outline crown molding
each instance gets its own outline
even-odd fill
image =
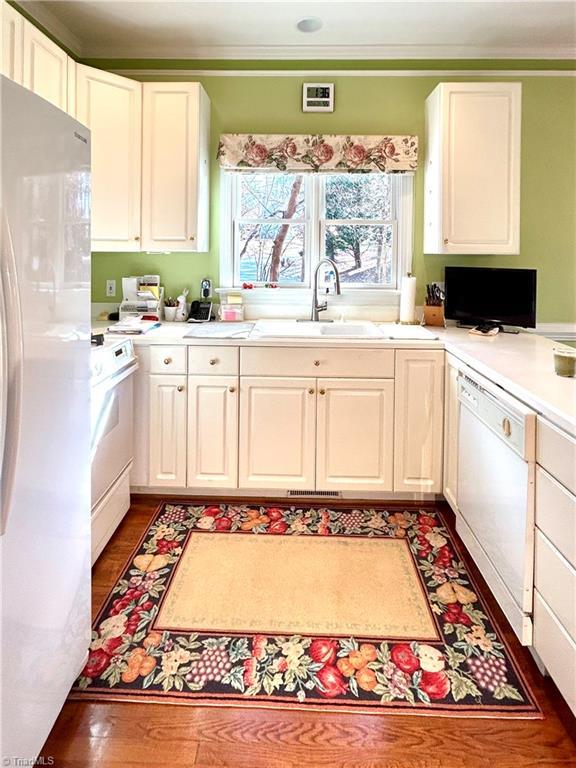
[[[360,60],[413,60],[526,59],[549,59],[553,60],[576,59],[576,46],[541,47],[535,46],[515,47],[436,45],[419,45],[325,46],[319,45],[297,46],[205,46],[195,47],[153,46],[144,51],[140,47],[128,44],[121,49],[113,46],[85,47],[81,54],[83,58],[131,59],[144,58],[204,60],[290,60],[316,60],[320,61],[333,60],[351,61]]]
[[[50,10],[46,8],[46,4],[40,0],[25,0],[25,2],[16,2],[15,4],[17,9],[30,17],[52,35],[61,46],[66,48],[73,54],[75,58],[80,58],[84,53],[82,43]]]
[[[119,69],[113,68],[108,71],[127,77],[164,77],[172,79],[195,79],[201,77],[297,77],[301,78],[320,77],[324,78],[345,77],[463,77],[471,78],[482,77],[514,78],[545,77],[576,77],[576,70],[482,70],[460,69],[394,70],[307,70],[298,69],[292,70],[243,70],[181,69]]]

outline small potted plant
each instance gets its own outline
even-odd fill
[[[164,317],[165,321],[170,322],[175,321],[176,317],[176,313],[178,305],[178,301],[172,297],[168,297],[164,303]]]

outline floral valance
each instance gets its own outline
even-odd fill
[[[416,171],[418,155],[418,140],[416,136],[352,135],[279,135],[225,134],[220,137],[218,156],[221,167],[231,170],[257,170],[348,172],[377,172],[394,173]]]

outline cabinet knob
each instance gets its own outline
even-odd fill
[[[177,385],[177,391],[180,392],[184,391],[184,389],[185,389],[183,385],[179,385],[178,387]]]
[[[236,387],[234,386],[230,386],[228,389],[228,390],[230,393],[234,393],[236,391]]]
[[[508,437],[511,435],[511,424],[509,419],[505,417],[502,421],[502,429],[505,436]]]
[[[326,394],[326,390],[324,389],[320,389],[319,392],[320,395],[324,395]]]
[[[320,360],[314,360],[314,364],[315,366],[319,366],[320,364]]]
[[[219,359],[213,358],[212,357],[209,361],[209,364],[213,366],[213,365],[217,364],[218,360]]]
[[[446,246],[449,242],[448,238],[444,238],[443,242]]]
[[[313,388],[309,388],[308,391],[308,393],[312,395],[313,393],[314,395],[314,390]]]
[[[163,361],[165,365],[168,365],[172,363],[172,358],[169,357],[165,358],[164,361]]]
[[[195,239],[195,236],[191,235],[190,237],[189,235],[189,240],[192,241],[196,240]]]
[[[135,241],[139,241],[140,239],[140,237],[139,236],[135,236],[134,239]]]

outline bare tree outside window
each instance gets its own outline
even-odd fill
[[[308,286],[315,262],[326,255],[335,261],[340,270],[342,283],[354,287],[377,287],[390,288],[395,286],[395,243],[394,176],[381,173],[359,174],[298,174],[282,172],[244,172],[234,174],[234,200],[233,204],[235,284],[252,283],[256,285],[276,283],[282,286]]]
[[[241,282],[295,284],[302,283],[305,272],[304,262],[306,231],[305,208],[305,198],[302,175],[278,173],[248,173],[240,175],[240,216],[238,221],[239,247],[237,259],[239,268],[238,275]]]

